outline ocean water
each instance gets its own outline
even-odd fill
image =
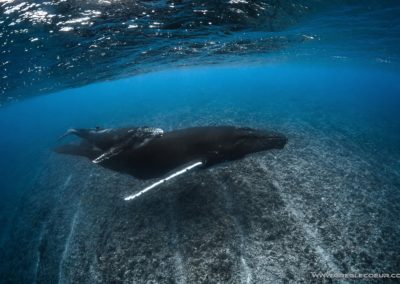
[[[363,282],[380,283],[387,273],[393,282],[400,272],[400,120],[400,5],[395,1],[230,1],[7,1],[0,1],[0,170],[0,283],[352,283],[352,279],[317,278],[316,274],[363,274]],[[119,127],[130,125],[160,127],[165,131],[203,125],[232,125],[279,131],[289,138],[284,149],[261,152],[205,169],[195,170],[169,182],[131,202],[122,199],[156,181],[142,180],[95,165],[85,158],[58,154],[52,150],[63,143],[57,140],[68,128]]]

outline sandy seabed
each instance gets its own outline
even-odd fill
[[[313,119],[278,116],[271,112],[246,112],[245,105],[238,109],[227,107],[223,113],[209,107],[193,114],[193,109],[183,108],[175,114],[155,116],[148,122],[168,121],[177,128],[191,125],[194,117],[197,125],[216,124],[243,124],[250,126],[272,128],[288,135],[289,141],[285,148],[251,155],[241,160],[222,164],[205,170],[197,170],[173,180],[129,203],[122,199],[154,182],[141,180],[105,169],[83,158],[60,155],[49,151],[44,166],[40,168],[28,194],[23,197],[9,228],[9,236],[3,240],[3,262],[0,276],[5,282],[70,283],[286,283],[335,282],[339,280],[313,279],[311,273],[398,273],[400,268],[400,221],[400,175],[396,164],[398,152],[383,162],[379,159],[387,154],[362,141],[365,131],[352,124],[344,125],[333,117],[313,123]],[[163,125],[167,129],[173,126]]]

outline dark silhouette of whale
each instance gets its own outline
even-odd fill
[[[106,129],[71,129],[66,134],[74,134],[84,139],[80,144],[69,144],[58,147],[54,150],[59,153],[83,156],[87,157],[105,167],[116,171],[130,174],[141,179],[159,178],[174,170],[180,169],[191,163],[201,162],[202,167],[208,167],[223,162],[242,158],[248,154],[273,149],[282,149],[288,141],[284,135],[278,133],[244,127],[224,126],[207,126],[205,127],[196,127],[177,130],[163,133],[162,129],[141,127]]]

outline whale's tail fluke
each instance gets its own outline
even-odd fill
[[[73,128],[68,129],[63,135],[61,135],[57,140],[57,141],[61,140],[67,136],[69,136],[69,135],[78,133],[78,130]]]

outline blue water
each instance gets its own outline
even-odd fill
[[[3,40],[0,61],[2,65],[0,123],[0,249],[0,283],[45,283],[78,281],[82,283],[139,282],[204,282],[202,275],[210,275],[212,280],[228,283],[244,282],[263,283],[285,279],[296,281],[307,279],[307,271],[290,262],[289,254],[309,268],[313,265],[291,246],[310,247],[318,260],[314,271],[347,273],[356,272],[399,273],[400,230],[398,220],[400,193],[400,64],[400,6],[394,2],[381,3],[377,1],[323,4],[311,1],[308,8],[297,1],[294,7],[291,2],[273,3],[275,15],[265,15],[269,2],[217,4],[210,2],[166,1],[110,2],[36,1],[38,6],[10,10],[22,1],[2,1],[0,35]],[[202,186],[219,180],[227,184],[212,188],[221,203],[206,202],[207,210],[195,203],[199,217],[190,222],[178,214],[175,229],[158,228],[162,233],[177,235],[145,259],[169,258],[156,254],[166,248],[182,247],[177,267],[188,267],[187,274],[176,273],[172,280],[162,273],[158,277],[128,274],[136,268],[147,274],[164,269],[137,263],[133,269],[123,266],[121,274],[103,267],[118,265],[118,260],[135,260],[142,251],[124,245],[128,238],[145,235],[150,225],[143,225],[137,215],[132,229],[117,227],[123,215],[132,211],[116,201],[125,190],[131,190],[139,183],[133,178],[102,170],[87,161],[60,156],[51,150],[58,145],[57,138],[71,127],[118,127],[128,125],[146,125],[169,130],[200,125],[235,125],[278,130],[289,137],[287,149],[223,166],[227,174],[218,169],[199,174]],[[226,227],[242,237],[221,237],[212,248],[202,247],[198,256],[189,249],[193,246],[186,237],[194,223],[208,224],[203,209],[222,223],[233,221]],[[256,244],[270,242],[262,238],[270,229],[294,223],[300,229],[299,240],[286,230],[273,240],[271,246],[279,246],[275,253],[287,262],[287,269],[270,267],[271,263],[278,263],[269,249]],[[210,256],[207,252],[234,249],[241,251],[242,262],[227,252],[226,261],[234,263],[229,273],[218,270],[224,262]],[[166,197],[184,213],[188,210],[184,204],[191,204],[202,194],[180,193]],[[286,209],[278,209],[269,220],[263,210],[272,210],[271,197],[256,194],[269,193],[271,184]],[[231,207],[248,208],[238,199],[241,189],[232,192],[234,177],[240,177],[242,187],[253,209],[236,211]],[[192,238],[200,243],[211,243],[198,238],[211,232],[205,226],[195,228]],[[162,204],[163,196],[149,209],[149,216],[170,216],[155,209]],[[73,190],[62,192],[63,185],[68,176],[72,176]],[[34,17],[25,13],[45,10],[49,13]],[[81,217],[81,233],[74,233],[75,223]],[[180,11],[172,14],[167,8],[175,2]],[[218,269],[201,268],[208,262],[216,262]],[[84,16],[89,18],[76,23],[68,20]],[[252,224],[266,225],[262,234]],[[101,201],[100,193],[108,195],[109,203]],[[116,251],[117,259],[107,255],[108,251]],[[200,272],[192,274],[189,269],[198,266]],[[84,209],[72,212],[78,202]],[[265,162],[267,169],[257,166],[259,161]],[[368,223],[374,224],[374,230],[367,231]],[[274,227],[274,218],[283,223]],[[84,257],[83,249],[93,251]],[[356,251],[343,257],[350,248]],[[88,198],[97,191],[97,199]],[[105,222],[100,230],[95,224]],[[91,187],[83,186],[90,179]],[[171,187],[180,188],[179,181]],[[197,10],[212,11],[203,14]],[[191,261],[197,258],[200,265]],[[109,226],[116,230],[103,229]]]

